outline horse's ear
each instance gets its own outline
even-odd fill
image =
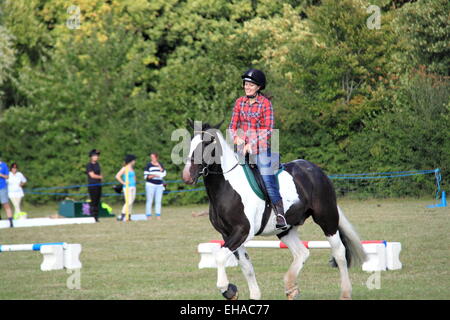
[[[216,125],[213,126],[213,128],[219,129],[224,122],[226,120],[224,119]]]
[[[188,118],[187,121],[187,125],[193,129],[194,129],[194,121],[192,119]]]

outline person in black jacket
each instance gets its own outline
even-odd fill
[[[86,171],[88,178],[88,192],[90,196],[91,201],[90,206],[90,213],[95,219],[98,223],[98,218],[100,202],[101,201],[102,189],[101,183],[103,178],[101,174],[101,168],[99,162],[100,151],[94,149],[89,152],[90,162],[86,166]]]

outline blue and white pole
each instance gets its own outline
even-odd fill
[[[4,245],[0,245],[0,252],[23,251],[40,251],[40,250],[42,246],[51,245],[61,245],[63,246],[67,243],[63,242],[56,242],[54,243],[46,243],[28,244],[24,244]]]

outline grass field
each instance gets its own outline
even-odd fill
[[[105,218],[96,224],[6,229],[0,229],[0,244],[12,244],[46,242],[82,243],[81,289],[68,289],[66,283],[70,274],[65,270],[40,272],[41,255],[36,252],[10,252],[0,253],[0,299],[179,299],[223,299],[216,288],[216,269],[198,269],[199,256],[196,250],[198,243],[220,238],[205,216],[193,218],[191,213],[206,210],[205,206],[164,207],[162,220],[121,223],[112,218]],[[340,205],[363,239],[374,240],[401,241],[402,245],[401,260],[403,264],[403,270],[381,272],[381,288],[369,290],[365,284],[370,274],[362,271],[360,267],[350,269],[354,299],[450,299],[450,207],[429,209],[425,206],[434,203],[432,199],[341,200]],[[339,271],[328,266],[330,250],[311,250],[311,254],[300,275],[301,299],[337,299],[339,295]],[[292,260],[288,250],[248,248],[264,299],[284,299],[283,276]],[[300,230],[301,240],[325,240],[318,226],[309,218]],[[248,299],[248,289],[244,278],[239,268],[228,268],[229,280],[238,286],[241,299]],[[31,217],[42,217],[56,213],[56,206],[34,207],[29,205],[24,207]],[[143,204],[137,204],[135,212],[143,213]]]

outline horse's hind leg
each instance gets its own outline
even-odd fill
[[[297,283],[297,277],[309,255],[309,251],[303,244],[300,240],[297,232],[297,228],[294,227],[284,236],[279,239],[287,245],[293,256],[293,261],[290,267],[284,277],[285,288],[285,292],[287,296],[288,300],[293,300],[297,298],[299,294],[299,289]]]
[[[242,246],[237,250],[236,254],[242,271],[247,281],[250,293],[250,299],[257,300],[261,299],[261,292],[256,280],[254,269],[249,257],[246,249]]]
[[[332,254],[339,268],[341,280],[341,297],[339,298],[346,300],[351,298],[352,286],[349,277],[346,256],[346,250],[344,244],[343,244],[339,235],[339,230],[333,236],[327,236],[327,240],[328,240],[331,246]]]

